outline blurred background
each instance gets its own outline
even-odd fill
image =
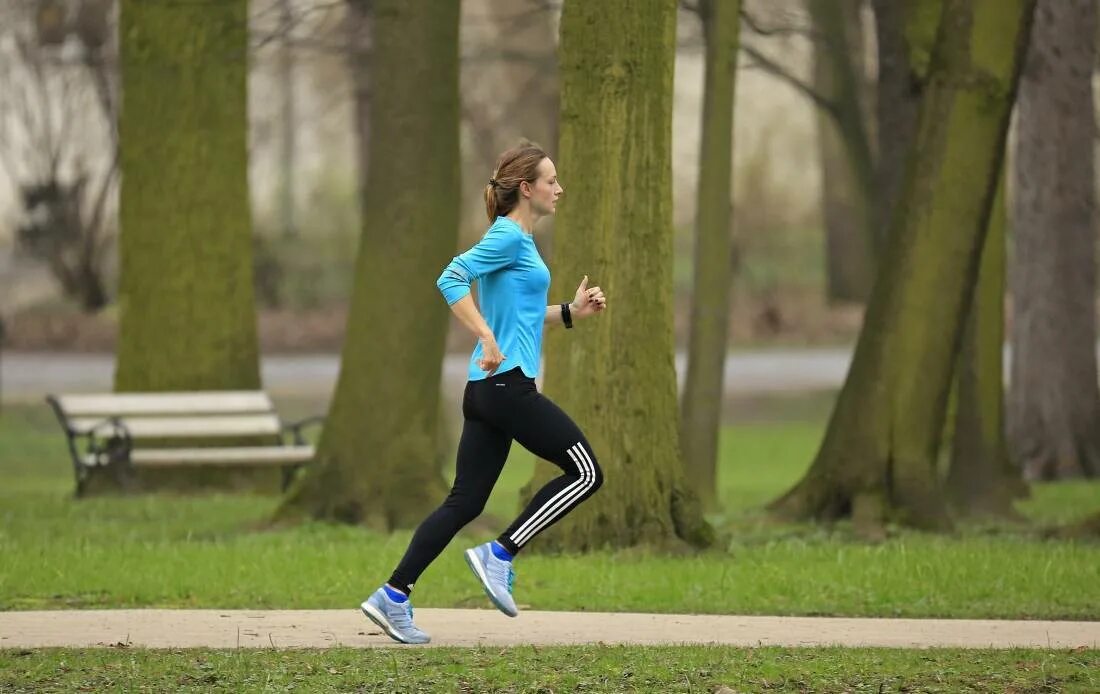
[[[867,252],[895,221],[917,219],[918,213],[888,215],[897,199],[919,96],[926,88],[936,22],[925,21],[932,3],[893,3],[882,0],[744,0],[738,7],[732,158],[728,325],[719,419],[724,425],[797,420],[813,425],[802,449],[790,455],[794,477],[810,459],[851,361],[875,273]],[[0,392],[4,405],[38,405],[48,393],[106,391],[136,382],[113,374],[120,333],[120,96],[119,3],[113,0],[9,0],[0,7]],[[371,159],[374,3],[367,0],[253,0],[245,4],[247,33],[247,207],[262,386],[295,412],[326,411],[334,394],[348,328],[358,252],[370,253],[370,225],[363,222]],[[999,355],[1020,315],[1045,320],[1049,306],[1060,307],[1059,319],[1081,327],[1070,340],[1028,354],[1027,377],[1041,378],[1046,364],[1066,362],[1068,379],[1091,384],[1062,407],[1068,430],[1087,431],[1100,416],[1095,380],[1095,202],[1095,13],[1078,36],[1066,40],[1089,69],[1061,83],[1050,69],[1051,46],[1037,33],[1023,83],[1037,85],[1026,103],[1052,105],[1025,133],[1008,132],[1004,194],[992,206],[1009,242],[998,256],[1017,269],[990,279],[997,332],[981,353],[984,364],[1007,376],[1011,365]],[[528,137],[555,155],[559,138],[560,0],[463,0],[458,19],[459,222],[455,252],[475,242],[486,228],[482,190],[500,152]],[[673,333],[681,388],[684,384],[693,286],[707,31],[721,0],[683,0],[676,4],[671,148]],[[464,384],[471,337],[450,318],[443,367],[444,418],[453,442],[460,422],[454,404]],[[1027,473],[1028,478],[1091,476],[1100,457],[1100,437],[1050,435],[1044,450],[1065,463],[1059,470]],[[1064,152],[1085,148],[1088,165],[1050,186]],[[171,210],[175,191],[157,191],[154,185],[137,196],[153,210]],[[1085,133],[1043,160],[1048,133]],[[1029,244],[1014,244],[1016,223],[1042,207],[1047,217],[1027,219]],[[565,204],[586,185],[583,173],[564,177]],[[949,422],[939,392],[915,397]],[[1038,300],[1014,313],[1012,294],[1022,286]],[[897,363],[911,375],[928,366],[919,352]],[[1041,264],[1042,248],[1085,263]],[[549,222],[536,237],[550,259],[554,232]],[[1000,382],[994,392],[996,430],[1004,429]],[[1046,279],[1071,276],[1081,281],[1047,292]],[[1044,397],[1019,388],[1017,402],[1040,403]],[[1072,227],[1074,235],[1043,241],[1043,233]],[[1086,358],[1068,356],[1069,343],[1086,345]],[[429,97],[437,86],[427,79],[415,87]],[[139,389],[164,389],[152,376]],[[655,417],[674,418],[672,401]],[[1055,16],[1040,2],[1039,17]],[[1070,92],[1082,102],[1060,102]]]
[[[5,95],[0,103],[0,301],[8,351],[111,354],[116,336],[118,165],[113,157],[118,100],[117,6],[109,0],[11,0],[0,9],[0,84]],[[369,66],[365,35],[346,3],[311,0],[256,0],[250,4],[249,131],[249,180],[255,240],[254,257],[261,348],[265,354],[337,352],[343,336],[359,230],[356,99],[369,99],[369,87],[358,74]],[[821,173],[843,154],[820,143],[833,127],[808,95],[791,81],[812,86],[815,74],[811,19],[801,0],[767,2],[747,1],[737,86],[734,173],[735,285],[731,308],[730,347],[848,346],[859,327],[861,304],[840,291],[830,298]],[[461,4],[460,47],[462,214],[460,247],[472,243],[485,229],[481,191],[499,153],[525,136],[554,151],[557,132],[557,28],[561,3],[544,0],[467,0]],[[673,182],[676,261],[677,341],[685,342],[703,88],[703,35],[698,14],[685,7],[679,12],[673,121]],[[856,16],[865,39],[861,67],[866,89],[874,85],[873,22],[868,5]],[[468,339],[452,330],[451,349],[468,350]]]

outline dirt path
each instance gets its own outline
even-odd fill
[[[487,646],[597,644],[632,644],[645,645],[701,643],[743,646],[872,646],[914,648],[941,647],[1007,648],[1019,647],[1100,649],[1100,622],[825,618],[607,613],[525,612],[513,620],[491,610],[421,609],[416,611],[417,624],[433,636],[435,646]],[[395,644],[356,610],[241,611],[237,610],[140,610],[107,610],[0,612],[0,648],[133,646],[155,648],[211,647],[215,648],[366,647],[390,646]]]

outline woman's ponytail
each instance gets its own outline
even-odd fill
[[[484,195],[488,219],[491,223],[499,216],[507,215],[518,205],[520,196],[520,184],[525,181],[534,182],[538,177],[538,166],[548,155],[537,145],[525,140],[517,146],[502,153],[498,159],[496,168],[485,189]]]

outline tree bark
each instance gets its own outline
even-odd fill
[[[1018,470],[1010,463],[1005,433],[1003,364],[1006,243],[1005,175],[1002,167],[981,259],[977,287],[966,328],[956,376],[957,399],[951,443],[951,460],[944,487],[955,511],[963,515],[989,515],[1017,517],[1011,502],[1027,492]]]
[[[248,184],[247,127],[247,2],[241,0],[199,5],[160,0],[123,0],[120,7],[120,50],[123,99],[120,120],[120,226],[119,331],[115,391],[253,390],[261,387],[251,257],[252,230]],[[142,471],[137,481],[141,488],[278,488],[279,471],[268,468],[173,468]]]
[[[302,516],[365,525],[382,530],[416,525],[440,500],[446,488],[436,460],[441,370],[448,311],[434,284],[439,272],[456,250],[459,208],[458,141],[458,3],[437,3],[430,0],[375,0],[372,5],[373,54],[370,99],[369,168],[363,208],[363,227],[340,375],[313,466],[291,491],[276,517],[280,520]]]
[[[484,205],[479,203],[485,184],[485,171],[491,169],[499,153],[525,139],[536,142],[554,157],[558,142],[559,93],[556,16],[553,5],[542,0],[467,0],[462,3],[464,58],[461,72],[463,129],[470,147],[464,152],[468,166],[464,182],[467,199],[473,201],[466,209],[463,227],[481,228],[484,221]],[[536,239],[541,252],[552,230],[543,228]]]
[[[291,0],[279,0],[279,15],[280,29],[284,32],[277,52],[278,90],[280,102],[278,122],[279,174],[279,226],[283,239],[293,239],[297,234],[295,196],[297,187],[295,182],[297,139],[296,135],[298,125],[296,116],[294,75],[295,59],[292,44],[293,19]]]
[[[893,222],[892,215],[897,203],[905,173],[907,160],[916,132],[917,114],[927,75],[928,61],[943,0],[923,0],[919,2],[898,2],[894,0],[872,0],[875,20],[878,66],[876,97],[876,116],[877,150],[875,177],[877,181],[872,223],[880,242]]]
[[[727,344],[730,291],[733,277],[731,223],[731,170],[736,69],[737,65],[740,1],[704,2],[701,7],[706,47],[705,76],[694,258],[692,302],[689,326],[688,361],[681,406],[680,440],[687,477],[706,508],[717,509],[717,452],[723,397],[723,377]]]
[[[371,56],[373,34],[371,24],[373,0],[346,0],[346,12],[342,29],[347,41],[347,54],[354,97],[353,107],[358,171],[358,191],[360,201],[364,200],[370,171],[370,130],[371,66],[373,62]]]
[[[818,109],[816,113],[819,152],[822,166],[822,209],[825,232],[827,295],[830,301],[862,302],[867,299],[873,275],[878,232],[873,227],[872,211],[876,195],[874,179],[874,156],[866,114],[862,62],[863,40],[859,12],[860,0],[806,0],[818,34],[814,47],[814,89],[837,108],[835,116]]]
[[[1095,297],[1096,289],[1096,242],[1093,143],[1095,139],[1094,110],[1091,87],[1096,36],[1096,4],[1090,0],[1040,0],[1036,16],[1034,38],[1020,86],[1015,174],[1012,352],[1009,428],[1014,457],[1028,480],[1100,475],[1100,393],[1097,386]]]
[[[122,182],[120,196],[120,303],[118,361],[114,387],[119,391],[254,389],[260,384],[251,261],[251,224],[247,167],[247,1],[239,0],[200,5],[163,0],[123,0],[120,13],[121,59],[124,98],[120,125]]]
[[[935,464],[955,363],[978,272],[980,257],[1004,149],[1004,139],[1035,0],[945,0],[928,74],[928,85],[919,113],[915,149],[851,367],[816,459],[804,479],[771,506],[776,512],[793,517],[828,519],[851,514],[861,535],[879,537],[888,518],[920,527],[941,528],[949,525]]]
[[[567,195],[555,227],[554,293],[570,295],[584,273],[609,293],[611,309],[569,331],[554,331],[548,336],[546,392],[577,420],[594,448],[607,480],[595,502],[581,507],[548,533],[544,546],[565,546],[574,550],[610,546],[710,543],[712,533],[686,480],[680,458],[672,322],[671,119],[676,0],[635,3],[624,0],[566,0],[561,25],[561,153],[559,171]],[[541,462],[527,494],[551,473]]]

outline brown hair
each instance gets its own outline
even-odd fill
[[[490,222],[494,221],[497,217],[506,215],[518,205],[520,194],[519,190],[521,182],[526,181],[530,183],[538,179],[538,164],[549,155],[537,145],[528,141],[524,141],[501,154],[484,193],[487,214]]]

